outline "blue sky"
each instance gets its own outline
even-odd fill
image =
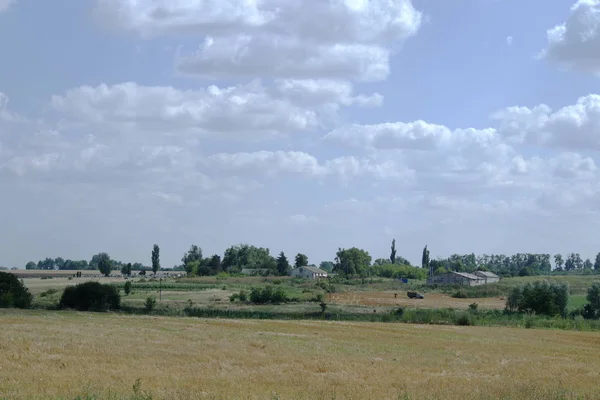
[[[333,259],[337,248],[355,246],[367,249],[374,258],[388,256],[390,239],[397,238],[401,254],[416,263],[426,243],[434,257],[453,253],[576,252],[591,258],[600,250],[593,238],[598,216],[597,152],[600,147],[599,87],[600,49],[600,1],[483,0],[461,1],[307,1],[300,10],[284,0],[262,0],[253,8],[249,2],[153,1],[66,0],[60,2],[0,1],[0,179],[5,205],[0,211],[0,265],[17,266],[46,257],[85,258],[104,250],[117,259],[148,262],[153,243],[161,245],[164,265],[173,266],[191,244],[199,244],[206,253],[222,253],[227,246],[243,242],[271,248],[272,253],[307,253],[311,262]],[[174,13],[157,18],[156,5]]]

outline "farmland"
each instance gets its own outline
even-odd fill
[[[155,399],[274,399],[359,399],[436,398],[453,399],[598,398],[600,391],[596,384],[600,367],[600,337],[595,333],[498,328],[432,326],[395,324],[301,321],[214,320],[93,313],[0,310],[2,322],[0,398],[73,398],[86,395],[101,398],[123,398],[131,395],[134,382],[140,378],[141,388]]]

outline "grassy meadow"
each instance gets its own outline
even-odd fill
[[[600,388],[597,384],[600,373],[600,336],[596,333],[550,330],[314,321],[267,321],[204,319],[38,310],[0,310],[0,354],[0,398],[15,399],[135,398],[158,399],[548,399],[600,399]],[[138,379],[141,386],[136,397],[132,386]]]

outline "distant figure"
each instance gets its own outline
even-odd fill
[[[397,298],[397,293],[394,293],[395,298]]]

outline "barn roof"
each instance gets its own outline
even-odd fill
[[[478,280],[482,279],[480,277],[469,273],[457,272],[452,272],[452,273],[466,278],[472,280]]]
[[[499,276],[491,272],[487,271],[477,271],[476,273],[477,275],[486,277],[491,278],[499,278]]]

